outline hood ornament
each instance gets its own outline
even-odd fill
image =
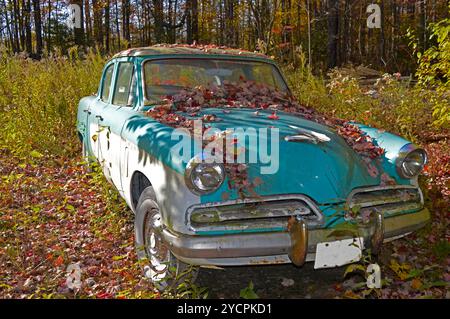
[[[316,144],[324,142],[328,142],[331,140],[327,135],[310,130],[290,125],[289,126],[289,127],[296,130],[299,134],[288,136],[285,137],[285,141],[289,142],[293,141],[294,142],[303,142],[301,141],[311,142],[314,144]]]

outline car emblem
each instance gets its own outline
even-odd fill
[[[324,142],[328,142],[331,140],[327,135],[310,130],[290,125],[289,126],[289,127],[296,130],[299,134],[287,136],[285,137],[285,141],[290,142],[300,142],[304,141],[309,142],[316,144]]]

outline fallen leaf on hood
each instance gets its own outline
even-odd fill
[[[269,119],[274,120],[278,120],[279,118],[280,117],[276,115],[276,112],[273,112],[272,114],[268,116]]]

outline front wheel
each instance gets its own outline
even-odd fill
[[[169,288],[174,288],[186,280],[194,281],[197,274],[198,269],[178,260],[171,252],[162,237],[162,233],[163,225],[159,207],[157,203],[153,188],[150,186],[143,191],[136,206],[135,227],[135,237],[137,253],[139,260],[143,261],[144,267],[144,274],[155,286],[158,290],[163,291]]]

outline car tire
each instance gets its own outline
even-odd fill
[[[136,253],[143,266],[144,276],[151,281],[156,288],[161,292],[167,290],[173,289],[183,282],[187,281],[191,282],[195,281],[198,272],[198,268],[185,263],[177,259],[172,253],[162,238],[162,233],[163,225],[159,207],[157,203],[153,187],[149,186],[141,194],[136,208],[135,223],[135,235]]]

